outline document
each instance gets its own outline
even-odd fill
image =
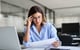
[[[32,47],[47,47],[52,44],[52,43],[56,41],[56,39],[54,38],[50,38],[52,39],[48,39],[35,42],[31,42],[30,45]]]

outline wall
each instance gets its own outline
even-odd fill
[[[63,16],[65,17],[56,16],[55,18],[56,22],[55,20],[56,27],[61,28],[61,24],[64,23],[71,23],[80,22],[80,17],[78,16]]]
[[[23,32],[24,30],[24,21],[22,17],[9,15],[6,17],[4,15],[0,14],[0,27],[5,26],[12,26],[16,27],[17,31],[19,32]]]
[[[0,13],[1,11],[1,1],[0,3]]]

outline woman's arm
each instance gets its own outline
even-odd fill
[[[25,35],[23,38],[23,41],[27,42],[31,39],[29,37],[30,35],[30,28],[32,20],[32,16],[30,16],[27,21],[27,23]]]
[[[28,42],[29,41],[30,31],[30,27],[29,26],[25,28],[27,28],[27,29],[23,38],[23,41]]]
[[[59,39],[57,35],[57,31],[55,27],[51,24],[50,27],[50,31],[49,31],[51,36],[49,37],[51,38],[55,38],[57,40],[53,42],[52,45],[55,47],[57,47],[61,45],[61,41]]]

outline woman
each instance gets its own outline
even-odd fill
[[[28,15],[27,23],[25,31],[25,35],[23,39],[24,40],[23,43],[26,47],[34,46],[31,44],[35,44],[33,43],[41,45],[37,42],[39,42],[43,43],[43,45],[52,45],[51,44],[55,47],[58,47],[60,44],[60,42],[57,36],[57,32],[54,26],[51,24],[47,22],[46,21],[45,17],[43,13],[43,12],[40,7],[36,6],[35,6],[31,7],[31,8]],[[36,42],[38,43],[35,43]],[[45,41],[45,44],[44,43]]]

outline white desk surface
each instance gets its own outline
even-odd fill
[[[60,46],[57,48],[65,49],[76,50],[80,50],[80,46],[74,47],[76,46]],[[47,48],[41,47],[42,48],[38,47],[34,47],[30,48],[22,49],[24,50],[45,50]],[[51,46],[50,48],[52,48]]]

